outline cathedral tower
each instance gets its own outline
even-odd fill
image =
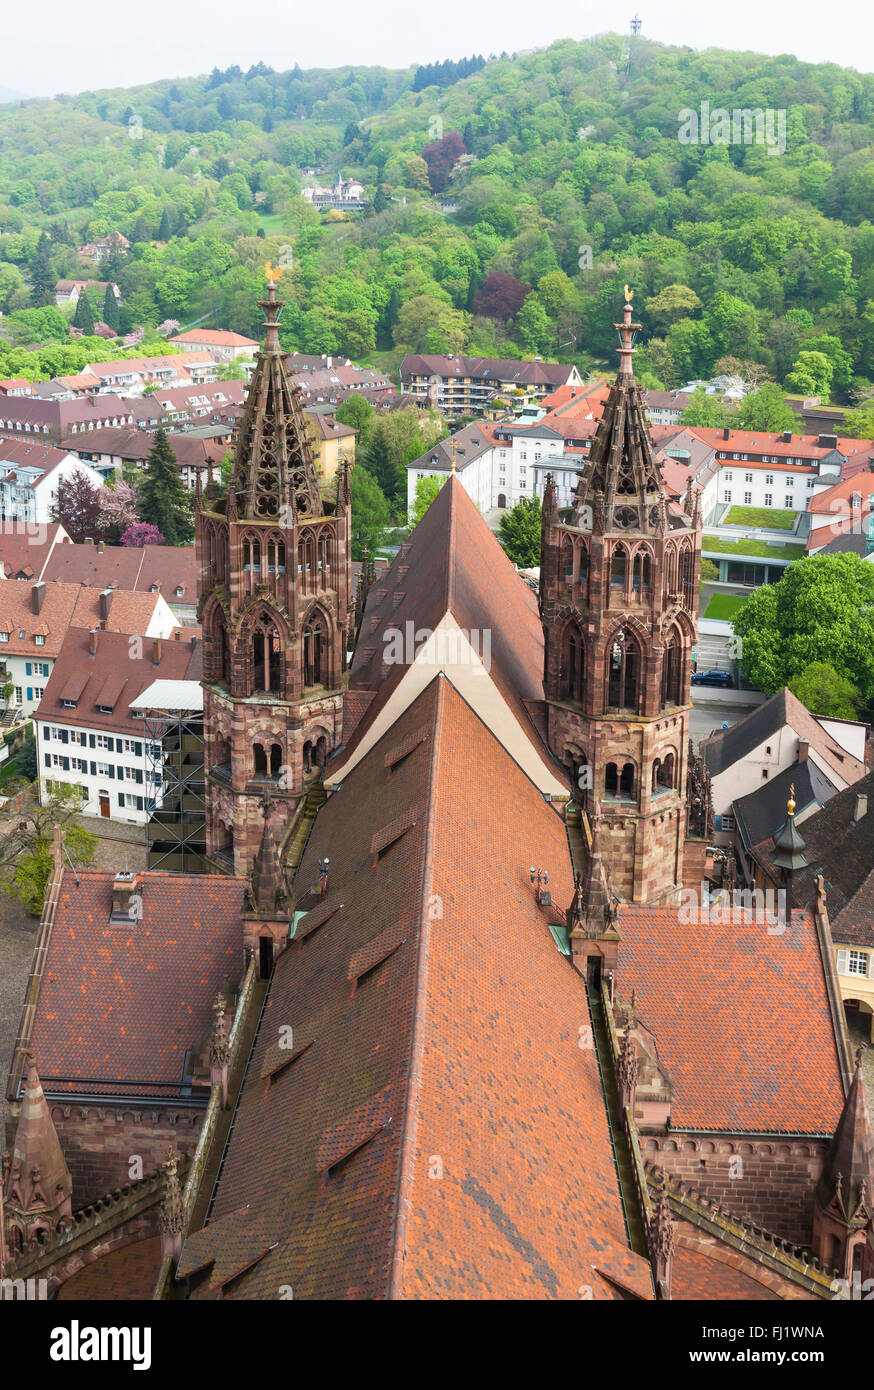
[[[206,853],[215,865],[244,876],[250,874],[262,837],[261,802],[266,790],[272,794],[272,827],[279,845],[309,780],[340,740],[350,581],[350,517],[348,468],[340,468],[334,500],[322,496],[297,389],[290,382],[280,346],[275,282],[270,280],[265,309],[265,340],[249,387],[226,498],[217,501],[210,486],[203,497],[198,486],[195,503],[200,612],[204,633],[204,716],[207,795]]]
[[[625,303],[620,332],[620,368],[579,482],[570,519],[560,521],[553,482],[549,478],[543,504],[540,605],[545,641],[544,686],[550,747],[572,774],[575,797],[585,806],[600,803],[600,847],[613,889],[625,900],[641,904],[662,902],[683,882],[691,654],[696,631],[701,542],[700,504],[688,493],[682,506],[669,504],[650,439],[641,392],[632,370],[634,324],[630,302]]]

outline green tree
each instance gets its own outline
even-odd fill
[[[667,285],[658,295],[646,300],[645,307],[648,313],[661,325],[667,326],[679,319],[688,317],[702,307],[701,299],[690,287],[680,284]]]
[[[857,689],[866,703],[874,697],[874,566],[852,552],[808,556],[789,566],[779,583],[760,587],[751,595],[733,620],[735,633],[741,638],[741,664],[744,675],[768,695],[791,683],[815,663],[825,663]]]
[[[859,689],[852,682],[838,674],[831,665],[823,662],[814,662],[789,682],[789,689],[812,714],[841,719],[856,720],[863,702]]]
[[[79,296],[76,307],[73,323],[76,328],[80,329],[85,336],[91,336],[94,332],[94,315],[87,292],[83,291]]]
[[[772,432],[777,433],[788,430],[795,431],[798,427],[794,413],[785,402],[781,388],[774,382],[765,382],[754,391],[749,392],[740,404],[735,417],[737,428],[746,430]]]
[[[864,402],[853,410],[847,412],[842,429],[843,434],[852,438],[863,439],[874,439],[874,398]]]
[[[352,559],[363,560],[365,548],[372,558],[384,542],[389,522],[390,510],[389,504],[373,475],[363,467],[359,465],[352,468],[350,478],[352,550]]]
[[[19,899],[30,913],[37,915],[41,912],[46,888],[53,866],[52,849],[55,826],[60,826],[67,852],[73,861],[85,865],[93,859],[98,843],[97,837],[78,825],[74,818],[82,812],[82,799],[78,789],[71,785],[55,783],[43,797],[43,802],[15,815],[16,827],[0,843],[0,875],[4,892]]]
[[[108,282],[103,305],[103,321],[118,333],[120,323],[119,308],[115,295],[112,284]]]
[[[719,577],[719,567],[715,562],[706,557],[701,560],[700,573],[700,583],[702,584],[718,582]]]
[[[435,499],[446,481],[446,477],[426,476],[417,481],[414,501],[410,517],[411,524],[416,525],[421,520],[428,508]]]
[[[163,429],[159,427],[155,433],[153,446],[146,460],[144,477],[140,487],[137,502],[137,510],[142,521],[157,527],[168,545],[180,545],[190,540],[193,534],[193,525],[190,501],[181,480],[176,458]]]
[[[531,568],[540,564],[541,536],[541,500],[535,496],[522,500],[501,516],[499,527],[499,540],[509,558],[520,568]]]
[[[805,396],[818,395],[827,401],[832,381],[833,367],[829,359],[823,352],[817,351],[801,350],[798,355],[792,370],[786,377],[786,385],[789,390]]]
[[[338,407],[334,414],[335,420],[356,430],[356,448],[360,449],[368,443],[376,417],[376,410],[369,401],[358,393],[353,392]]]
[[[719,397],[713,394],[707,394],[705,384],[699,384],[695,389],[692,399],[682,413],[682,423],[687,426],[719,427],[727,423],[728,414]]]
[[[37,307],[54,304],[56,279],[51,266],[51,241],[44,231],[40,236],[31,266],[31,280],[33,304]]]

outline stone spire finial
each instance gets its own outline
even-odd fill
[[[25,1078],[21,1107],[11,1160],[11,1179],[8,1185],[7,1209],[16,1214],[27,1230],[45,1228],[46,1222],[50,1231],[69,1220],[71,1212],[72,1181],[32,1054],[29,1050],[24,1054]]]
[[[624,1034],[620,1048],[617,1070],[620,1092],[620,1100],[623,1107],[633,1107],[634,1097],[640,1070],[640,1064],[629,1027]]]
[[[675,1246],[675,1227],[672,1219],[667,1193],[666,1173],[662,1170],[657,1174],[658,1190],[647,1233],[647,1242],[656,1286],[662,1298],[670,1298],[673,1255]]]
[[[267,353],[281,353],[281,348],[279,337],[279,314],[281,310],[285,306],[284,301],[278,301],[276,297],[276,283],[281,275],[280,267],[275,267],[269,263],[264,267],[268,278],[267,295],[267,300],[258,302],[258,307],[265,309],[265,320],[263,325],[265,332],[265,339],[263,351]]]
[[[620,336],[620,347],[618,351],[620,360],[619,374],[623,376],[633,376],[632,357],[636,350],[632,345],[634,333],[641,330],[642,325],[632,321],[632,305],[633,291],[626,285],[624,289],[626,302],[623,307],[623,317],[621,322],[613,324]]]
[[[817,1204],[826,1211],[833,1202],[850,1221],[858,1211],[864,1211],[868,1193],[874,1190],[874,1137],[862,1073],[863,1049],[860,1045],[855,1055],[854,1075],[825,1162],[817,1190]],[[862,1226],[871,1220],[869,1216],[862,1216]]]
[[[171,1149],[164,1164],[164,1179],[163,1192],[158,1221],[161,1235],[161,1259],[170,1258],[176,1263],[181,1253],[182,1233],[184,1222],[184,1202],[178,1174],[178,1158],[175,1152]]]
[[[558,518],[557,493],[556,486],[553,474],[549,472],[546,477],[542,508],[542,527],[544,528],[557,522]]]

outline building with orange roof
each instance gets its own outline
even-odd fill
[[[202,350],[208,352],[216,362],[232,362],[244,358],[252,358],[259,348],[258,342],[237,333],[221,330],[204,328],[189,330],[171,337],[168,341],[181,348],[184,353],[188,354]]]

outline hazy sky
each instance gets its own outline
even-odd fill
[[[347,63],[399,66],[467,55],[544,47],[560,37],[579,38],[626,29],[635,9],[631,4],[558,0],[545,7],[518,0],[331,0],[322,4],[292,0],[194,0],[148,0],[144,3],[89,10],[65,0],[43,0],[36,12],[23,5],[4,5],[0,87],[37,97],[104,87],[130,86],[160,78],[193,75],[237,63],[245,69],[260,58],[279,71],[294,65],[329,67]],[[775,6],[756,0],[733,0],[732,5],[693,5],[674,0],[639,5],[645,35],[662,42],[699,48],[720,47],[775,54],[790,52],[809,62],[831,61],[871,71],[874,66],[869,11],[856,0],[831,0],[826,8],[809,0]]]

